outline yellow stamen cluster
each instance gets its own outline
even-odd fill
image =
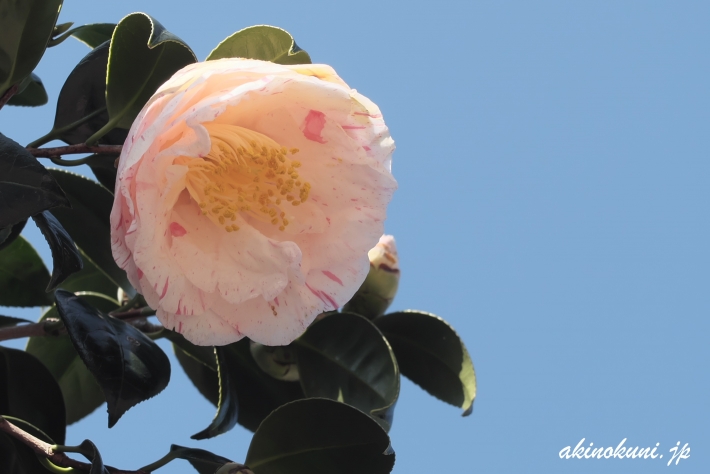
[[[287,156],[296,154],[300,150],[293,148],[288,150],[264,135],[241,127],[223,124],[206,124],[213,145],[210,152],[202,158],[178,157],[174,163],[187,165],[189,170],[187,174],[187,188],[192,198],[197,202],[203,213],[228,232],[238,231],[239,227],[234,222],[238,213],[246,213],[263,222],[268,222],[282,231],[290,224],[282,207],[288,205],[297,206],[308,199],[311,188],[310,183],[303,181],[298,172],[301,163]]]

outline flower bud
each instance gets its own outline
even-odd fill
[[[349,302],[343,307],[343,311],[356,313],[372,319],[382,315],[390,305],[397,292],[400,275],[398,257],[394,237],[390,235],[383,235],[376,246],[368,252],[370,267],[368,275],[360,288]]]

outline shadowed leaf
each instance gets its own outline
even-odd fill
[[[0,251],[10,245],[20,234],[24,228],[28,220],[25,219],[13,225],[8,226],[0,229]]]
[[[49,273],[41,259],[33,247],[21,235],[0,252],[0,287],[2,291],[0,295],[0,306],[14,306],[27,307],[52,305],[51,295],[47,294],[45,290],[50,280]]]
[[[372,415],[388,431],[391,425],[394,406],[399,394],[399,373],[396,361],[387,341],[376,327],[367,319],[359,315],[348,313],[341,313],[328,316],[312,325],[294,344],[297,349],[297,357],[301,383],[306,397],[321,397],[344,402]]]
[[[62,0],[24,0],[22,1],[3,1],[0,5],[0,95],[12,86],[30,75],[42,57],[53,33],[56,21],[62,4]]]
[[[13,416],[25,420],[45,432],[53,439],[60,443],[64,443],[65,431],[65,413],[63,401],[60,389],[53,377],[41,362],[32,355],[20,350],[0,347],[0,414]]]
[[[46,169],[23,147],[16,142],[0,134],[0,229],[17,223],[43,211],[57,206],[68,205],[68,201],[62,190]]]
[[[255,474],[385,474],[391,472],[394,464],[394,456],[387,433],[368,415],[348,405],[330,400],[316,398],[295,401],[278,408],[263,421],[254,435],[248,451],[245,463]]]
[[[226,349],[217,346],[214,350],[216,356],[219,387],[218,411],[208,428],[190,437],[196,440],[207,439],[225,433],[233,428],[237,424],[238,416],[238,392],[239,388],[236,383],[236,379],[232,375],[231,359],[226,353]]]
[[[113,195],[102,186],[94,181],[73,173],[52,168],[50,172],[64,190],[71,203],[72,209],[63,208],[57,209],[52,212],[74,239],[78,247],[116,284],[132,295],[136,292],[128,281],[125,271],[119,268],[113,258],[111,247],[110,224],[110,214],[113,204]]]
[[[105,42],[110,40],[117,24],[111,23],[95,23],[80,26],[70,31],[69,34],[77,39],[91,48],[95,48]]]
[[[19,91],[7,103],[7,105],[20,106],[40,106],[46,104],[48,101],[48,96],[45,88],[40,78],[36,74],[32,73],[21,83]]]
[[[441,318],[429,313],[414,311],[405,311],[386,315],[374,320],[392,346],[403,374],[432,395],[446,402],[464,409],[464,417],[471,413],[476,393],[476,380],[472,361],[462,341],[452,327]]]
[[[168,358],[156,344],[139,330],[124,322],[106,315],[71,293],[60,289],[55,294],[58,310],[73,344],[82,360],[101,386],[108,404],[109,420],[109,427],[113,426],[124,413],[133,406],[158,394],[167,386],[170,378],[170,364]]]
[[[51,279],[47,287],[46,291],[50,291],[54,289],[70,275],[82,269],[82,259],[73,241],[67,232],[49,211],[44,211],[41,213],[33,216],[33,220],[49,244],[53,260],[53,267]]]
[[[251,431],[255,431],[266,416],[279,406],[303,397],[303,391],[298,383],[276,380],[262,371],[256,364],[251,356],[248,339],[244,339],[235,343],[222,347],[230,369],[231,382],[237,391],[238,423]],[[217,405],[219,396],[219,382],[214,361],[210,365],[206,347],[196,346],[187,341],[180,335],[171,331],[165,331],[166,336],[173,342],[177,359],[194,385],[212,404]]]

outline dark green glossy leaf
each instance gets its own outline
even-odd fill
[[[25,219],[13,225],[8,226],[0,229],[0,251],[10,245],[20,234],[24,228],[26,224],[27,220]]]
[[[158,88],[177,71],[197,60],[194,53],[181,39],[168,31],[156,20],[144,13],[133,13],[123,18],[116,27],[111,41],[106,93],[110,123],[118,127],[129,128],[143,106]]]
[[[362,412],[348,405],[325,399],[305,399],[286,404],[273,412],[264,420],[254,435],[248,451],[245,464],[256,474],[383,474],[391,472],[395,458],[387,433],[371,418]]]
[[[117,173],[117,169],[115,163],[118,158],[116,154],[94,154],[86,158],[86,163],[91,169],[98,181],[112,193],[114,192]]]
[[[184,447],[176,445],[171,445],[170,451],[175,457],[175,458],[187,460],[200,474],[214,474],[217,469],[226,464],[234,462],[221,456],[216,455],[206,450]]]
[[[259,25],[243,29],[230,36],[220,43],[208,56],[205,60],[211,60],[236,57],[263,60],[285,65],[298,64],[311,64],[311,59],[307,52],[299,48],[290,34],[281,28],[264,25]]]
[[[0,432],[0,472],[3,474],[47,474],[47,469],[41,465],[35,453],[26,445],[15,438],[4,433]],[[50,444],[56,443],[44,432],[26,421],[10,416],[3,417],[9,422],[41,440]]]
[[[109,119],[106,109],[106,79],[109,50],[109,42],[103,42],[85,56],[72,71],[65,81],[58,98],[53,131],[64,129],[86,117],[94,113],[93,117],[77,126],[62,132],[57,137],[69,144],[75,144],[82,143],[107,123]],[[125,141],[128,130],[116,128],[106,134],[99,140],[99,144],[120,145]]]
[[[476,380],[472,361],[462,341],[452,327],[441,318],[429,313],[414,311],[405,311],[389,314],[374,320],[392,346],[403,374],[432,395],[446,402],[463,409],[465,417],[471,413],[476,393]]]
[[[82,442],[79,446],[81,450],[83,455],[89,460],[91,464],[91,468],[88,474],[104,474],[104,467],[102,459],[100,454],[97,448],[94,443],[87,439]]]
[[[82,360],[101,386],[108,404],[109,420],[109,427],[112,427],[129,408],[160,393],[168,384],[170,377],[170,364],[168,358],[154,342],[133,326],[104,314],[73,294],[60,289],[55,292],[58,310],[73,344]]]
[[[48,292],[54,289],[70,275],[82,269],[82,259],[72,239],[56,218],[48,211],[44,211],[41,213],[33,216],[33,220],[49,244],[53,260],[53,269],[51,279],[46,290]]]
[[[110,41],[116,25],[112,23],[96,23],[79,26],[68,32],[74,37],[91,48],[95,48],[107,41]]]
[[[46,104],[48,101],[48,96],[45,88],[40,78],[36,74],[32,73],[21,83],[20,90],[7,103],[8,105],[19,106],[40,106]]]
[[[66,410],[67,424],[72,424],[88,415],[106,401],[100,386],[82,361],[75,349],[68,335],[64,334],[56,337],[33,337],[29,338],[26,351],[39,359],[48,369],[60,386],[64,400]],[[93,291],[98,293],[115,295],[116,288],[90,261],[85,260],[83,270],[72,275],[60,286],[65,289],[72,291]],[[110,311],[118,307],[118,303],[112,303],[103,298],[85,295],[84,299],[95,307],[105,311]],[[50,318],[60,318],[54,305],[41,317],[40,322]]]
[[[250,353],[248,339],[243,340],[223,347],[225,357],[229,363],[231,379],[237,391],[238,423],[251,431],[255,431],[264,418],[276,408],[286,403],[303,397],[303,391],[298,383],[276,380],[262,371],[255,363]],[[193,345],[177,334],[183,341],[176,342],[175,333],[166,332],[168,338],[174,342],[176,356],[188,376],[202,394],[214,405],[218,405],[219,387],[217,373],[206,361],[207,356],[203,347]]]
[[[41,259],[33,247],[22,237],[18,237],[8,247],[0,251],[0,293],[0,306],[19,306],[23,307],[44,306],[52,304],[52,297],[44,291],[50,280],[49,273]]]
[[[238,387],[236,383],[236,379],[232,377],[232,359],[227,354],[227,349],[217,346],[214,350],[216,355],[217,367],[217,371],[219,382],[219,396],[217,413],[208,428],[192,436],[192,439],[198,440],[211,438],[229,431],[237,424],[238,416]]]
[[[61,35],[66,32],[72,27],[74,23],[72,22],[64,22],[66,23],[57,24],[54,29],[52,35],[53,39]]]
[[[8,327],[13,326],[24,323],[31,323],[33,322],[25,319],[7,316],[0,315],[0,327]]]
[[[48,48],[56,46],[60,44],[68,38],[71,33],[67,31],[70,29],[73,24],[73,22],[69,22],[56,25],[53,31],[52,36],[48,42],[47,46]]]
[[[63,205],[68,205],[68,201],[62,190],[44,167],[23,147],[16,142],[0,134],[0,229],[15,224],[31,216],[48,209]]]
[[[92,261],[100,269],[116,284],[132,295],[136,292],[131,286],[124,271],[117,266],[112,256],[110,230],[110,214],[113,203],[113,196],[106,188],[91,180],[63,170],[51,169],[51,174],[63,188],[71,203],[72,208],[55,209],[53,213],[74,239],[77,245]]]
[[[0,347],[0,414],[13,416],[25,420],[45,432],[60,444],[64,442],[65,432],[65,411],[60,388],[45,366],[33,356],[23,351],[4,347]]]
[[[67,334],[54,337],[31,337],[25,350],[43,362],[60,386],[66,409],[66,423],[71,424],[82,419],[94,411],[106,401],[100,386],[77,353]],[[57,309],[53,307],[44,314],[41,320],[59,317]]]
[[[25,0],[21,1],[3,1],[0,5],[0,94],[30,75],[42,57],[53,32],[58,15],[62,4],[62,0]]]
[[[367,319],[359,315],[348,313],[342,313],[328,316],[312,325],[295,343],[297,354],[301,384],[307,397],[321,397],[344,402],[372,415],[388,430],[392,422],[393,408],[399,394],[399,373],[396,360],[386,340],[377,328]]]

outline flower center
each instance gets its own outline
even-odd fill
[[[233,223],[238,213],[243,212],[261,221],[270,223],[282,231],[289,225],[284,206],[297,206],[308,199],[311,187],[310,183],[302,181],[297,170],[302,164],[288,156],[299,152],[294,148],[288,150],[263,134],[237,126],[211,123],[206,125],[212,144],[210,152],[201,158],[178,157],[174,163],[188,166],[186,186],[191,196],[198,204],[204,214],[229,232],[238,231],[239,227]]]

